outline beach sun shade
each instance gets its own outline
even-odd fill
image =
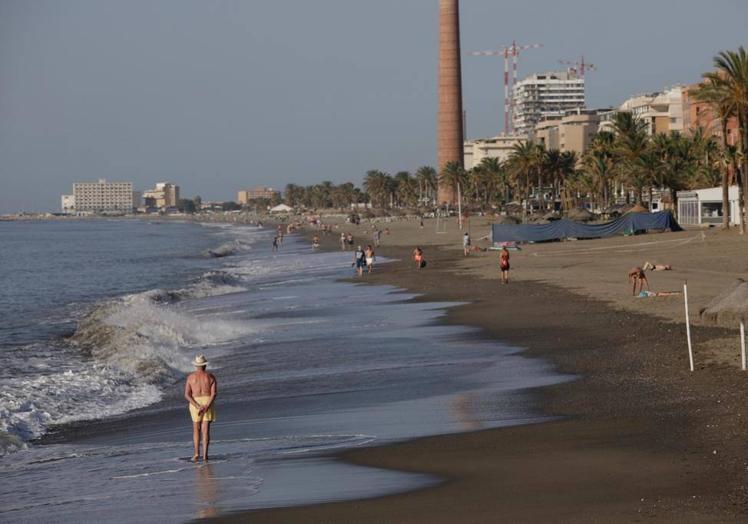
[[[662,230],[679,231],[683,230],[669,211],[663,211],[655,213],[628,213],[617,219],[610,222],[599,224],[586,224],[564,219],[553,221],[546,224],[523,224],[519,225],[499,224],[492,224],[492,242],[538,242],[571,238],[589,239],[610,237],[621,234],[642,231]]]

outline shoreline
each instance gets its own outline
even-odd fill
[[[640,519],[700,521],[738,521],[748,513],[745,487],[746,470],[741,447],[745,432],[740,426],[740,401],[746,389],[738,372],[725,366],[700,365],[694,375],[687,371],[680,326],[640,313],[617,310],[609,304],[546,283],[515,281],[505,287],[457,269],[463,257],[456,249],[428,247],[429,268],[418,272],[409,267],[409,247],[381,247],[381,255],[401,259],[365,277],[367,282],[393,285],[423,295],[414,300],[435,301],[444,300],[470,302],[450,309],[444,322],[478,327],[490,338],[525,348],[525,356],[545,359],[559,372],[577,375],[574,381],[530,391],[541,413],[561,420],[528,425],[430,437],[341,453],[338,458],[355,464],[438,476],[445,481],[435,487],[374,499],[237,513],[220,517],[218,521],[233,522],[248,518],[256,522],[383,521],[425,522],[486,521],[501,515],[509,521],[563,520],[628,522]],[[724,329],[694,326],[694,335],[701,340],[717,340],[725,335]],[[460,499],[459,508],[447,502]]]

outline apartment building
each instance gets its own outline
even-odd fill
[[[561,117],[571,110],[585,108],[585,85],[584,78],[571,71],[555,71],[531,75],[520,81],[512,89],[513,123],[516,134],[531,139],[536,126],[542,119],[556,116]]]
[[[154,188],[143,192],[143,197],[146,207],[153,207],[161,209],[176,207],[180,197],[180,187],[177,185],[170,182],[158,182]]]
[[[619,111],[630,111],[637,119],[646,123],[647,132],[651,135],[676,131],[684,132],[683,86],[675,86],[662,91],[638,95],[628,99],[620,106]]]
[[[601,114],[607,114],[609,110],[605,109],[599,110],[587,110],[580,108],[566,112],[563,116],[550,116],[543,119],[535,126],[534,141],[541,144],[548,150],[555,149],[561,151],[573,151],[581,155],[588,149],[600,126]]]
[[[520,144],[526,140],[524,137],[513,135],[499,135],[499,136],[491,138],[469,140],[464,142],[464,167],[468,170],[480,164],[485,157],[497,158],[502,162],[508,159],[516,144]]]
[[[244,205],[253,200],[262,198],[272,200],[278,196],[280,192],[270,187],[255,187],[255,188],[237,191],[237,203],[243,205]]]

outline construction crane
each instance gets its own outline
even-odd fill
[[[568,65],[570,70],[576,73],[578,73],[580,78],[584,78],[586,70],[597,70],[597,67],[593,64],[585,62],[583,54],[579,61],[559,60],[560,64]]]
[[[512,68],[513,72],[511,85],[513,89],[517,81],[517,76],[518,60],[520,52],[530,49],[541,48],[543,44],[533,44],[517,45],[514,40],[511,45],[502,46],[495,50],[479,51],[470,53],[474,56],[503,56],[504,60],[504,133],[508,135],[513,128],[512,122],[513,110],[511,106],[509,74],[509,63],[510,55],[512,58]]]

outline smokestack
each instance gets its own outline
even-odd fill
[[[437,167],[439,173],[448,162],[456,161],[462,166],[464,161],[463,152],[464,143],[461,77],[461,68],[459,22],[459,0],[439,0],[439,69],[438,90],[439,106],[438,110]],[[440,184],[438,188],[438,203],[453,203],[457,200],[453,190]]]

